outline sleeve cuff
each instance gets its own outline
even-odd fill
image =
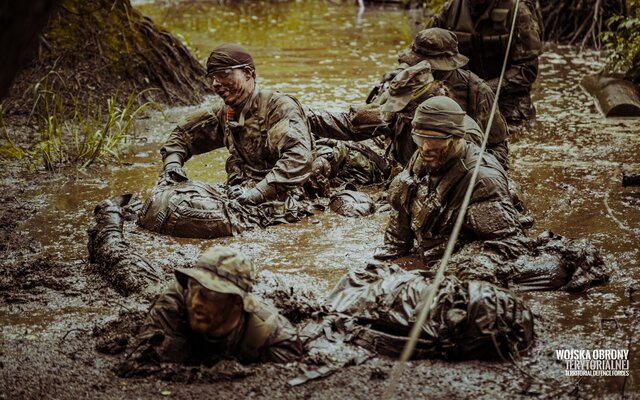
[[[163,161],[165,167],[170,164],[175,164],[176,162],[180,166],[184,165],[183,164],[182,159],[180,155],[176,153],[171,153],[166,156]]]
[[[277,193],[276,189],[274,185],[267,183],[264,179],[257,183],[255,187],[263,196],[267,200],[275,198]]]

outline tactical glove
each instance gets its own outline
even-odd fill
[[[173,162],[166,165],[163,171],[160,176],[165,183],[172,184],[181,182],[189,180],[186,174],[183,170],[182,167],[179,163]]]
[[[387,260],[397,258],[401,256],[405,255],[409,253],[411,249],[409,248],[396,246],[396,245],[385,244],[381,247],[376,248],[373,258],[380,260]]]
[[[255,205],[260,203],[264,201],[264,196],[258,189],[254,188],[248,188],[241,186],[236,186],[229,189],[228,194],[229,198],[237,200],[241,204]]]

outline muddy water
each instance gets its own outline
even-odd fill
[[[578,53],[569,47],[548,47],[540,60],[540,75],[533,93],[539,115],[533,131],[511,142],[512,175],[521,186],[528,206],[536,217],[534,235],[547,228],[566,236],[587,238],[600,246],[615,271],[610,284],[590,291],[587,296],[550,293],[526,295],[536,302],[534,308],[558,323],[557,329],[566,337],[597,331],[602,318],[624,318],[622,308],[628,304],[626,290],[640,280],[640,189],[621,187],[622,168],[640,171],[640,122],[628,120],[605,120],[597,112],[591,100],[578,86],[581,77],[596,70],[600,64],[598,53]],[[206,2],[183,2],[176,5],[141,5],[140,9],[158,23],[182,37],[202,59],[212,47],[224,42],[241,42],[254,53],[261,85],[296,95],[303,102],[317,107],[341,108],[350,103],[364,100],[370,87],[383,72],[394,65],[396,53],[410,43],[413,18],[402,11],[367,8],[361,16],[349,1],[341,5],[318,1],[212,5]],[[187,240],[155,236],[131,228],[129,236],[151,259],[168,269],[175,260],[182,258],[193,260],[201,250],[215,243],[225,243],[248,252],[265,268],[281,272],[290,280],[322,290],[336,281],[351,265],[363,265],[380,243],[387,216],[379,215],[356,219],[344,218],[327,211],[296,224],[248,232],[239,237],[216,240]],[[123,165],[78,173],[70,179],[61,176],[32,194],[51,206],[26,222],[21,229],[33,239],[35,246],[61,260],[86,259],[86,230],[92,223],[91,210],[101,199],[129,192],[143,193],[155,183],[160,166],[158,147],[187,108],[168,111],[168,121],[156,116],[141,125],[149,142],[136,148]],[[189,177],[214,183],[224,181],[223,162],[227,154],[222,150],[196,157],[185,166]]]

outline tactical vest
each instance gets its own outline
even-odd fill
[[[459,52],[469,57],[469,62],[466,67],[485,80],[493,79],[499,76],[507,48],[509,33],[515,7],[515,0],[498,0],[491,8],[486,17],[484,15],[474,23],[471,16],[471,8],[468,0],[454,0],[444,22],[444,27],[456,33],[459,45]]]
[[[283,120],[273,126],[269,126],[268,115],[268,107],[274,96],[286,96],[293,100],[304,115],[304,109],[297,99],[291,96],[267,90],[257,88],[248,101],[249,110],[245,112],[250,114],[247,119],[242,118],[242,126],[234,126],[233,122],[228,121],[226,114],[227,106],[223,107],[222,119],[224,130],[224,143],[230,152],[236,154],[243,160],[242,169],[245,175],[255,180],[260,180],[266,176],[280,158],[278,150],[278,143],[288,131],[289,127],[288,120]]]
[[[448,168],[447,172],[438,180],[430,181],[428,174],[424,175],[422,161],[417,152],[403,173],[407,175],[402,185],[407,186],[393,189],[394,193],[390,193],[390,202],[400,202],[402,207],[407,211],[410,216],[411,229],[415,235],[421,252],[426,251],[446,241],[451,231],[466,189],[464,182],[469,182],[473,167],[480,153],[472,151],[466,151],[461,159],[454,161]],[[405,199],[396,199],[397,193]],[[397,208],[398,204],[393,207]]]

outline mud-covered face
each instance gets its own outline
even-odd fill
[[[420,155],[424,163],[430,172],[437,172],[455,156],[455,144],[458,139],[450,135],[435,131],[423,130],[414,130],[411,136],[418,147]]]
[[[230,330],[234,328],[233,322],[238,320],[242,311],[242,300],[240,296],[233,294],[228,294],[211,291],[205,288],[193,279],[189,279],[188,285],[187,302],[187,310],[189,322],[191,329],[199,333],[215,337],[225,336]]]
[[[216,94],[220,96],[226,104],[232,107],[240,105],[246,100],[253,90],[254,86],[254,80],[251,68],[243,65],[237,68],[231,67],[213,72],[209,73],[207,76]]]

